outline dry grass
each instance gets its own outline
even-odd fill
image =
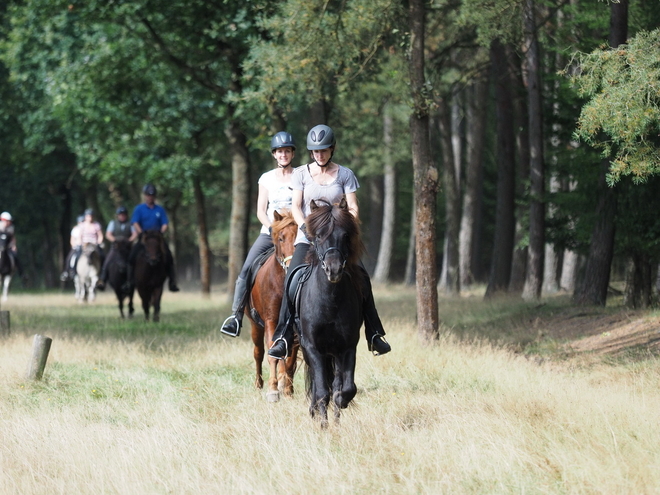
[[[631,362],[590,362],[589,366],[569,358],[533,360],[520,351],[519,336],[534,308],[506,315],[506,303],[483,303],[480,298],[441,302],[446,331],[432,348],[420,347],[414,332],[414,293],[403,287],[378,290],[376,295],[394,351],[383,357],[371,358],[361,340],[356,375],[359,392],[353,405],[343,413],[341,423],[323,431],[308,416],[301,371],[296,378],[297,396],[271,405],[254,388],[250,338],[228,339],[213,331],[228,308],[224,299],[204,300],[193,294],[167,295],[161,325],[118,321],[111,297],[105,293],[94,307],[78,307],[69,296],[14,296],[3,309],[11,309],[12,335],[0,344],[0,493],[27,494],[294,493],[389,493],[396,494],[551,493],[656,493],[660,491],[660,436],[655,420],[660,406],[660,367],[655,357]],[[44,379],[38,383],[23,380],[34,333],[44,333],[54,339]],[[501,333],[503,345],[489,344]]]

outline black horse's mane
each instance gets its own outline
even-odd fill
[[[356,266],[364,250],[364,246],[361,239],[360,229],[358,221],[350,212],[344,200],[339,204],[331,204],[325,201],[315,201],[316,208],[309,214],[305,220],[308,236],[312,240],[323,242],[337,229],[343,230],[349,237],[349,252],[345,253],[347,257],[347,264],[351,266]]]

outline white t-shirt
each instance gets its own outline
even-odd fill
[[[264,187],[268,190],[268,200],[267,215],[271,222],[274,220],[274,211],[280,211],[285,209],[290,211],[292,203],[292,191],[290,182],[283,182],[279,180],[276,174],[279,169],[274,169],[261,175],[258,184]],[[260,233],[269,234],[267,227],[262,225]]]

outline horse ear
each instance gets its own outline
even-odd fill
[[[346,200],[345,196],[342,196],[342,198],[339,204],[339,207],[342,209],[348,209],[348,204]]]
[[[283,218],[278,212],[276,209],[274,212],[274,219],[277,221],[281,221]]]
[[[314,200],[311,200],[310,204],[310,208],[312,212],[318,208],[318,206]]]

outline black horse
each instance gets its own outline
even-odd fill
[[[0,281],[1,301],[3,302],[7,301],[9,285],[10,285],[13,274],[16,268],[10,256],[9,249],[10,235],[4,232],[0,233]]]
[[[107,258],[108,281],[113,288],[118,301],[118,305],[121,317],[125,318],[124,309],[124,299],[128,297],[128,314],[129,318],[133,316],[134,310],[133,300],[134,292],[134,287],[129,290],[121,287],[126,284],[127,278],[128,257],[131,249],[131,243],[127,240],[118,240],[115,241]]]
[[[150,310],[150,306],[153,306],[153,321],[158,323],[160,312],[160,303],[163,291],[164,283],[168,275],[168,270],[166,260],[166,254],[165,241],[161,232],[153,230],[143,232],[141,242],[143,246],[136,258],[134,270],[135,286],[140,296],[146,320],[149,320]]]
[[[340,410],[347,407],[357,392],[354,377],[359,331],[363,321],[362,271],[358,265],[363,246],[357,221],[349,211],[347,202],[343,198],[339,205],[319,205],[312,200],[310,214],[306,219],[307,232],[312,244],[308,257],[310,273],[308,280],[301,286],[298,301],[298,314],[297,331],[307,369],[306,377],[307,393],[310,400],[310,413],[312,417],[319,416],[323,427],[328,426],[327,412],[331,391],[334,404],[335,421],[339,420]]]

